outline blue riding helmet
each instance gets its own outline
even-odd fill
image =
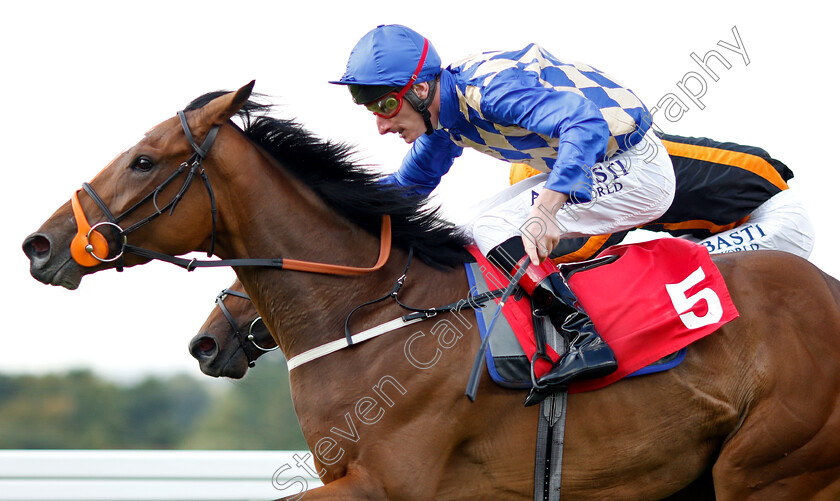
[[[345,73],[340,79],[329,83],[342,85],[383,86],[400,88],[406,85],[416,68],[421,56],[426,40],[422,35],[404,26],[398,25],[381,25],[366,34],[351,51]],[[424,82],[435,78],[441,71],[441,59],[430,42],[428,52],[422,68],[418,74],[416,83]]]

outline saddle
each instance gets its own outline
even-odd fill
[[[558,359],[568,348],[547,316],[533,316],[529,298],[519,292],[508,304],[495,324],[493,335],[489,341],[486,357],[487,367],[493,381],[502,387],[518,389],[530,389],[532,385],[531,362],[525,351],[525,347],[535,348],[534,338],[535,332],[542,332],[547,342],[548,356],[554,360]],[[491,265],[477,262],[465,263],[471,290],[471,295],[476,296],[492,290],[482,272],[482,267]],[[634,376],[668,370],[678,365],[685,357],[686,349],[684,348],[632,374]],[[475,310],[477,324],[482,340],[488,335],[487,329],[494,313],[494,308],[487,307]],[[561,274],[572,273],[611,262],[614,258],[610,257],[609,260],[601,258],[585,262],[561,265]],[[537,362],[547,363],[539,358]]]
[[[619,363],[617,372],[600,379],[571,383],[569,393],[598,389],[623,378],[664,371],[675,367],[685,359],[687,345],[709,334],[738,315],[718,270],[703,247],[681,239],[665,238],[653,241],[611,247],[592,260],[560,265],[560,272],[588,312],[603,338],[614,350]],[[552,367],[548,361],[538,357],[532,370],[531,360],[536,352],[535,332],[544,332],[549,359],[556,361],[567,348],[547,317],[533,317],[529,297],[518,293],[507,302],[495,324],[486,355],[486,365],[493,381],[506,388],[528,389],[532,386],[533,376],[539,377]],[[467,247],[476,261],[465,264],[472,294],[477,295],[487,291],[506,287],[507,276],[486,260],[475,247]],[[487,328],[496,308],[490,303],[483,308],[474,310],[482,339],[488,335]],[[685,323],[689,315],[703,321]],[[700,289],[706,293],[689,294]]]

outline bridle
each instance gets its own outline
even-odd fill
[[[215,302],[232,328],[234,337],[238,340],[240,346],[247,359],[249,368],[255,367],[255,359],[253,359],[246,348],[246,344],[243,338],[243,334],[234,318],[224,303],[224,299],[228,296],[235,296],[250,301],[250,297],[247,294],[228,289],[223,289],[217,296]],[[275,346],[272,348],[264,348],[257,344],[253,332],[255,326],[258,322],[262,322],[262,317],[258,315],[249,325],[247,339],[255,347],[263,352],[271,352],[277,350],[280,346]]]
[[[116,218],[89,183],[83,183],[82,187],[99,208],[107,220],[90,226],[78,199],[79,189],[70,200],[77,226],[77,233],[70,244],[72,257],[80,266],[91,267],[104,263],[116,262],[117,271],[123,271],[123,256],[128,253],[147,258],[168,262],[191,271],[199,267],[244,266],[256,266],[334,275],[361,275],[381,269],[389,258],[391,245],[391,231],[390,216],[382,215],[379,255],[377,262],[371,267],[359,267],[321,263],[282,258],[223,259],[202,261],[195,259],[185,259],[128,244],[128,234],[147,224],[168,210],[171,216],[182,198],[197,176],[201,178],[209,195],[212,225],[208,258],[214,255],[216,237],[217,209],[212,186],[202,164],[214,143],[220,126],[215,126],[211,128],[202,144],[198,145],[190,131],[184,110],[177,112],[184,134],[195,152],[184,162],[172,174],[152,191]],[[142,205],[150,201],[155,206],[154,213],[124,229],[120,226],[120,222]],[[185,172],[188,172],[183,184],[172,200],[160,207],[157,200],[159,193]],[[111,258],[107,239],[97,229],[104,226],[111,226],[117,230],[121,246],[118,253]]]
[[[207,257],[213,256],[215,246],[217,215],[214,192],[202,164],[214,142],[218,133],[219,125],[211,128],[201,146],[197,144],[189,129],[184,112],[178,110],[178,116],[186,136],[194,151],[187,161],[183,162],[172,174],[151,192],[121,214],[115,217],[101,198],[89,183],[83,183],[82,187],[99,208],[107,220],[90,226],[87,221],[78,198],[79,190],[75,192],[71,200],[78,231],[71,244],[71,255],[79,264],[89,267],[116,261],[118,272],[123,270],[122,260],[126,252],[132,252],[135,248],[127,243],[127,235],[149,223],[168,210],[171,215],[197,175],[202,178],[210,198],[212,222],[211,242]],[[115,257],[108,258],[109,250],[107,239],[96,229],[103,226],[111,226],[117,230],[122,241],[120,250]],[[187,175],[182,186],[172,200],[161,207],[157,203],[158,194],[186,171]],[[155,212],[124,229],[118,224],[124,219],[150,200],[155,208]]]

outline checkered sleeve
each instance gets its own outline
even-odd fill
[[[517,126],[543,136],[559,139],[557,156],[546,184],[547,188],[569,195],[573,202],[587,202],[591,200],[591,167],[606,155],[608,142],[611,137],[609,127],[597,105],[590,100],[573,92],[561,91],[543,87],[502,85],[488,87],[481,102],[483,115],[487,119],[506,126]]]

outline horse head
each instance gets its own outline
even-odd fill
[[[219,174],[218,170],[205,171],[201,162],[214,154],[210,147],[217,134],[219,144],[230,131],[222,128],[247,100],[253,86],[253,81],[235,92],[223,94],[202,107],[187,112],[183,117],[173,117],[150,129],[139,142],[119,154],[95,178],[54,213],[38,230],[24,239],[23,250],[30,260],[30,271],[33,277],[44,283],[76,289],[85,275],[109,268],[131,266],[147,262],[150,258],[125,252],[128,244],[136,240],[142,242],[145,248],[167,254],[181,254],[200,249],[212,252],[212,233],[216,220],[211,179]],[[207,192],[186,189],[195,181],[206,184]],[[173,215],[177,213],[178,217],[158,218],[164,214]]]
[[[238,379],[244,377],[250,367],[254,366],[255,360],[266,353],[276,350],[278,346],[256,309],[245,292],[244,286],[237,280],[228,288],[222,291],[216,298],[216,306],[189,345],[189,350],[192,356],[198,360],[201,371],[208,376]]]

